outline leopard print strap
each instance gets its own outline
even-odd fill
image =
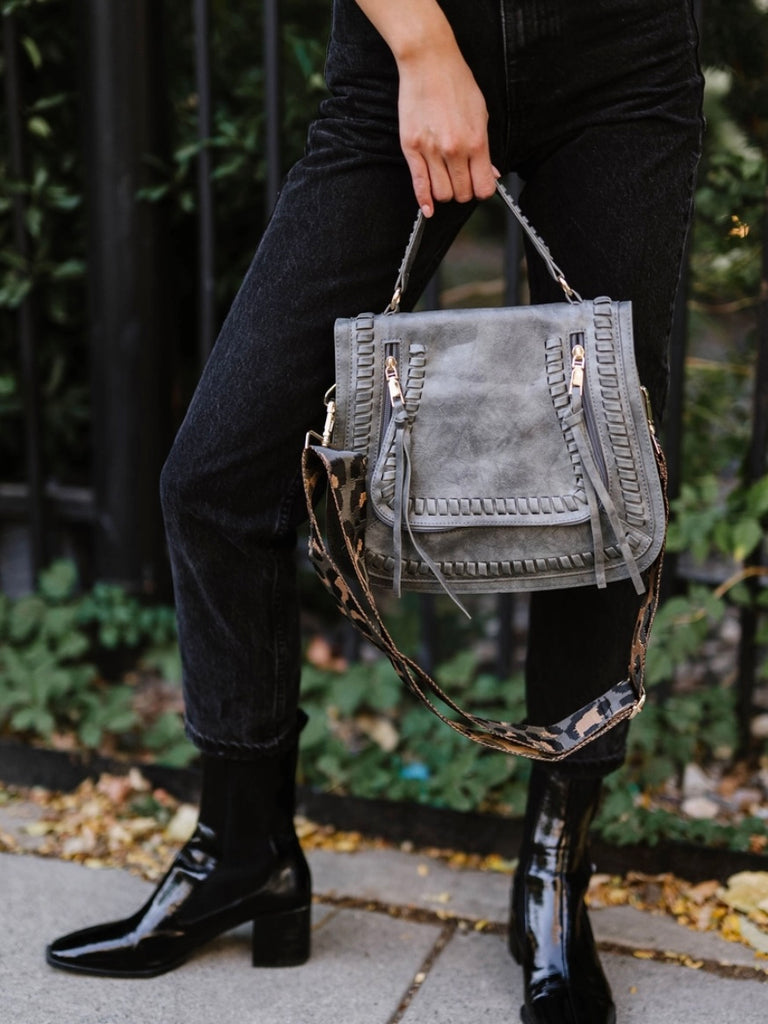
[[[302,472],[309,517],[309,555],[317,574],[343,613],[369,641],[387,656],[404,684],[430,710],[455,731],[480,744],[508,753],[546,761],[559,761],[623,721],[637,714],[645,701],[644,678],[645,651],[659,596],[661,554],[648,573],[646,594],[636,620],[628,677],[557,724],[543,726],[494,720],[473,715],[457,705],[419,665],[400,651],[385,627],[370,586],[364,564],[364,539],[367,497],[365,456],[309,444],[302,456]],[[315,506],[322,480],[327,483],[326,536],[324,540]],[[667,481],[660,447],[656,445],[662,485]],[[434,698],[447,708],[445,713],[434,703]]]

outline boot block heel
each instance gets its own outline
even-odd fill
[[[252,950],[252,966],[257,967],[287,967],[301,965],[308,960],[310,953],[311,907],[307,905],[298,909],[260,916],[253,921]]]

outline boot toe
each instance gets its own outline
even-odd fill
[[[148,935],[143,937],[133,936],[130,922],[117,922],[84,929],[61,937],[49,945],[46,950],[46,961],[53,967],[80,973],[117,977],[151,977],[169,970],[183,962],[184,957],[169,958],[168,936]]]

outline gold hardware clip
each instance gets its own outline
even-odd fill
[[[641,385],[640,389],[643,396],[647,421],[651,434],[655,436],[656,432],[653,417],[653,412],[649,392],[645,386]]]
[[[398,286],[396,288],[390,301],[384,312],[387,313],[395,313],[399,312],[402,295],[402,289]]]
[[[329,388],[324,397],[324,402],[326,410],[326,417],[323,430],[322,443],[324,447],[328,447],[331,442],[335,422],[337,405],[332,396],[335,392],[336,386],[335,384]]]
[[[305,438],[305,447],[307,447],[313,442],[320,442],[323,447],[330,447],[336,416],[336,404],[332,397],[336,388],[336,384],[333,384],[326,392],[323,399],[326,410],[326,416],[322,436],[313,430],[308,431]]]
[[[647,696],[645,691],[643,691],[638,700],[636,705],[633,709],[630,715],[630,719],[635,718],[643,709],[645,705]]]

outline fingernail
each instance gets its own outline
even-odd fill
[[[500,178],[502,176],[500,171],[493,165],[491,165],[491,168],[493,173],[496,178]]]
[[[421,207],[421,211],[425,217],[431,217],[433,212],[432,207],[424,203]]]

